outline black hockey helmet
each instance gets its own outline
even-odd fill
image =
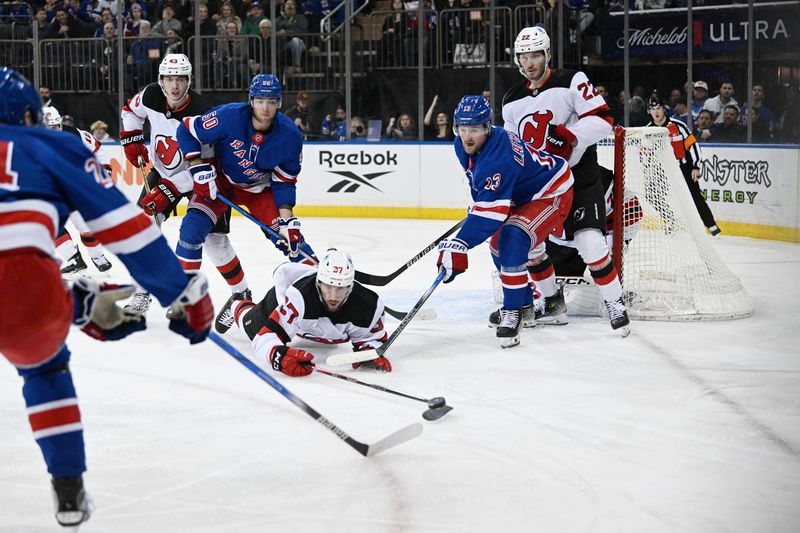
[[[647,105],[647,110],[652,109],[657,107],[661,107],[666,109],[666,105],[664,101],[657,93],[653,93],[648,100]]]

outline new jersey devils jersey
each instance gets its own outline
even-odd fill
[[[90,150],[93,154],[96,154],[102,144],[89,132],[67,125],[62,125],[62,131],[68,132],[79,137],[86,148]]]
[[[513,86],[504,96],[502,110],[505,129],[515,134],[538,149],[545,148],[548,127],[563,124],[577,137],[578,141],[569,160],[571,166],[578,164],[588,148],[612,133],[613,120],[608,105],[583,72],[563,69],[565,70],[550,70],[542,88],[532,89],[530,81],[525,80]]]
[[[158,228],[140,209],[129,202],[104,173],[101,165],[76,137],[67,133],[41,128],[0,125],[0,253],[11,253],[21,250],[37,250],[55,258],[54,239],[70,212],[76,210],[81,213],[94,236],[121,260],[131,274],[147,291],[153,293],[165,307],[174,301],[186,285],[187,278]],[[152,268],[153,264],[161,265],[156,273]]]
[[[465,172],[470,185],[473,204],[469,209],[467,219],[456,236],[471,248],[483,242],[497,231],[509,215],[512,206],[519,206],[536,199],[556,197],[568,191],[573,183],[572,173],[564,159],[535,149],[532,145],[522,142],[518,136],[497,126],[492,126],[489,137],[480,152],[472,156],[465,152],[459,136],[454,141],[455,152]]]
[[[326,344],[335,344],[351,342],[355,349],[378,348],[387,337],[383,324],[384,306],[378,294],[355,282],[348,298],[334,314],[329,311],[321,300],[316,284],[316,267],[297,263],[283,263],[273,273],[274,289],[274,301],[271,293],[244,318],[244,329],[253,331],[253,322],[257,323],[256,334],[252,340],[256,355],[268,358],[273,347],[287,343],[295,336]],[[254,313],[265,314],[270,312],[269,316],[254,316]]]
[[[252,123],[250,103],[232,103],[215,107],[203,116],[186,118],[179,127],[177,135],[180,147],[188,160],[199,155],[201,143],[213,145],[216,158],[224,175],[232,185],[256,194],[270,187],[274,193],[276,206],[294,206],[296,202],[296,181],[301,168],[302,134],[291,119],[278,111],[269,130],[265,132],[256,131]]]
[[[204,113],[209,107],[198,93],[189,90],[187,103],[178,109],[170,109],[163,91],[157,83],[151,83],[129,100],[122,110],[121,114],[123,130],[142,130],[146,119],[150,124],[150,138],[149,151],[152,164],[161,177],[167,178],[183,193],[192,190],[193,180],[177,141],[176,131],[182,119]],[[211,157],[213,153],[209,150],[202,153],[204,158]]]

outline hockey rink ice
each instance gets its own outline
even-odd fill
[[[740,321],[696,323],[633,322],[631,336],[622,340],[602,318],[574,318],[568,326],[524,329],[520,346],[503,351],[486,322],[495,305],[492,297],[488,245],[471,251],[469,272],[436,290],[425,307],[435,309],[437,320],[412,322],[387,353],[395,368],[391,374],[335,369],[363,380],[423,398],[443,396],[454,410],[434,423],[421,419],[427,405],[319,374],[297,379],[270,371],[282,384],[357,440],[371,443],[415,421],[425,425],[421,436],[375,457],[364,458],[209,341],[195,347],[168,331],[164,312],[155,301],[148,315],[149,329],[119,342],[99,343],[73,328],[68,341],[85,430],[89,470],[83,478],[98,507],[81,532],[415,532],[790,533],[800,531],[800,323],[800,245],[724,236],[712,244],[744,284],[756,308],[754,316]],[[20,380],[10,364],[0,364],[0,533],[62,531],[54,519],[47,473],[26,418]],[[301,218],[304,234],[319,255],[331,244],[351,252],[358,270],[381,275],[390,274],[455,222],[429,221]],[[271,287],[271,272],[282,258],[250,221],[234,216],[232,237],[257,300]],[[408,311],[436,277],[434,251],[380,291],[389,307]],[[230,296],[220,275],[205,261],[216,309]],[[250,356],[249,340],[234,327],[224,338]],[[321,363],[338,349],[300,342]],[[168,220],[163,229],[174,246],[179,220]],[[120,262],[111,255],[113,279],[125,279]],[[389,332],[400,323],[388,318]]]

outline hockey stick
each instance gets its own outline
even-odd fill
[[[462,226],[466,219],[462,219],[456,224],[422,250],[394,272],[385,276],[374,275],[357,271],[355,276],[357,281],[366,284],[374,286],[384,286],[396,278],[425,255],[435,248],[442,241],[448,237]]]
[[[264,231],[275,238],[282,239],[283,237],[268,226],[263,223],[254,216],[232,202],[221,194],[217,194],[218,199],[256,224]],[[407,313],[397,311],[385,306],[386,313],[399,320],[403,320],[407,317]],[[419,317],[423,320],[431,320],[436,318],[436,314],[434,310],[426,310]],[[297,250],[308,260],[317,265],[317,260],[309,255],[301,249]],[[358,279],[358,272],[356,272],[356,279]]]
[[[386,342],[380,347],[376,349],[376,353],[380,356],[382,356],[414,317],[438,285],[440,284],[444,277],[446,272],[444,268],[440,268],[438,275],[428,290],[424,293],[395,330]]]
[[[146,193],[150,194],[151,189],[147,180],[144,167],[144,160],[140,155],[138,158],[138,164],[141,175]],[[157,227],[160,228],[161,226],[161,222],[155,208],[156,207],[154,203],[151,204],[154,214],[152,217]]]
[[[422,402],[427,404],[429,408],[422,415],[425,420],[432,421],[437,420],[453,409],[447,405],[444,397],[435,397],[431,399],[424,399],[386,388],[376,384],[367,383],[348,376],[328,371],[315,367],[315,371],[322,374],[385,392],[406,398]]]
[[[372,444],[363,443],[354,439],[341,429],[287,389],[279,382],[270,376],[231,345],[214,332],[210,332],[209,338],[249,370],[322,425],[365,457],[370,457],[419,436],[423,429],[421,423],[415,423],[405,427]]]

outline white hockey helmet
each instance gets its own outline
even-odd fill
[[[319,290],[320,283],[328,286],[346,288],[346,293],[342,301],[346,300],[352,290],[355,278],[355,269],[350,255],[346,252],[338,250],[335,248],[331,248],[326,251],[324,258],[319,262],[316,278],[317,285]]]
[[[55,107],[51,106],[44,106],[42,109],[44,123],[48,129],[62,130],[62,118],[59,112]]]
[[[174,53],[165,55],[159,66],[158,72],[159,76],[158,81],[163,93],[167,96],[162,80],[163,76],[186,76],[188,80],[187,93],[191,85],[192,77],[192,65],[188,58],[185,54],[179,54]]]
[[[517,36],[514,43],[514,62],[524,77],[526,72],[523,70],[518,58],[519,54],[530,52],[544,51],[547,66],[551,58],[551,46],[550,39],[545,29],[540,26],[530,26],[522,29]]]

